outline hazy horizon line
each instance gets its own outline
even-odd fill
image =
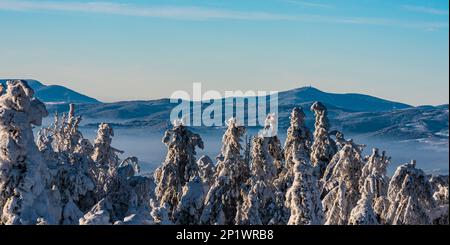
[[[306,85],[308,86],[302,86],[289,88],[279,91],[267,91],[270,92],[275,92],[279,93],[288,92],[294,90],[306,88],[312,88],[324,93],[330,94],[341,95],[348,95],[352,94],[368,96],[387,101],[391,102],[398,103],[413,107],[428,106],[438,106],[449,105],[449,101],[443,103],[429,104],[414,104],[403,102],[399,100],[387,99],[380,96],[362,92],[330,92],[319,88],[317,88],[321,86]],[[121,98],[100,99],[93,96],[88,95],[83,92],[71,87],[65,85],[55,84],[50,84],[44,83],[37,79],[31,78],[0,78],[0,80],[16,80],[35,81],[40,83],[46,86],[61,86],[80,94],[96,100],[102,103],[116,103],[123,102],[146,101],[152,101],[168,99],[170,100],[170,95],[165,96],[156,98],[126,99],[128,98],[120,99]],[[250,96],[237,96],[237,98],[246,98]],[[222,96],[224,97],[214,98],[215,99],[225,99],[228,97]],[[241,91],[245,93],[247,91],[243,90],[236,89],[235,91]],[[209,99],[202,99],[202,102]],[[203,91],[204,93],[210,89]],[[189,101],[195,101],[190,99]],[[176,90],[172,91],[175,92]]]

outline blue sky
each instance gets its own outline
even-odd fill
[[[415,105],[424,104],[441,104],[449,102],[449,6],[446,0],[430,0],[426,1],[406,0],[389,1],[359,0],[322,1],[318,0],[182,0],[154,1],[132,0],[85,1],[81,0],[65,1],[0,0],[0,78],[33,78],[48,84],[61,84],[104,101],[109,101],[168,97],[174,90],[183,89],[191,92],[193,82],[202,82],[204,90],[283,90],[310,85],[329,92],[360,92]]]

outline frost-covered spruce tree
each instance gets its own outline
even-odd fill
[[[384,150],[380,156],[378,148],[374,148],[371,155],[367,159],[366,163],[363,168],[360,179],[360,192],[363,193],[368,192],[365,189],[367,184],[364,183],[367,181],[371,181],[371,186],[372,190],[371,194],[373,207],[373,209],[377,217],[378,223],[384,223],[383,217],[383,213],[387,210],[389,203],[387,199],[387,193],[390,179],[386,174],[389,163],[391,158],[386,156]]]
[[[177,224],[188,225],[194,225],[199,224],[200,217],[202,212],[204,200],[206,195],[204,189],[202,180],[199,176],[195,176],[183,187],[182,194],[174,215]]]
[[[442,205],[449,204],[449,176],[440,175],[438,176],[433,176],[430,178],[430,182],[432,186],[434,194],[433,195],[434,199],[435,199],[437,204]]]
[[[385,219],[389,224],[396,225],[422,225],[431,224],[432,220],[428,212],[436,207],[433,197],[433,190],[428,177],[422,170],[416,168],[416,164],[414,160],[410,164],[406,164],[398,167],[390,181],[388,192],[388,197],[390,204]]]
[[[293,170],[295,165],[294,160],[294,155],[301,155],[310,156],[312,138],[311,134],[309,130],[305,124],[305,114],[302,108],[296,107],[292,111],[290,117],[290,126],[287,131],[287,135],[284,148],[286,167]]]
[[[274,160],[269,151],[269,142],[274,137],[268,137],[258,136],[253,139],[251,175],[249,182],[249,191],[243,194],[243,202],[238,209],[238,213],[236,216],[235,220],[237,224],[248,225],[265,225],[271,222],[275,223],[278,215],[283,206],[276,206],[276,189],[273,183],[274,179],[276,178],[277,170],[274,164]]]
[[[264,181],[268,183],[273,183],[273,181],[277,176],[277,169],[274,163],[274,160],[269,152],[269,142],[271,138],[258,136],[253,139],[252,155],[251,172],[251,178],[254,180],[260,180]]]
[[[329,129],[330,127],[327,114],[327,109],[321,102],[316,102],[311,106],[311,110],[315,112],[315,121],[314,142],[311,148],[311,161],[313,166],[317,168],[317,174],[318,178],[322,177],[328,164],[337,151],[335,142],[330,138],[329,133]]]
[[[322,204],[320,200],[320,194],[318,188],[318,182],[313,173],[313,168],[309,162],[305,162],[304,159],[298,159],[295,155],[292,160],[295,162],[294,169],[294,173],[295,177],[292,185],[288,190],[286,194],[286,205],[290,210],[290,218],[287,225],[319,225],[323,224],[324,215],[323,213]]]
[[[172,225],[174,224],[169,217],[169,210],[170,206],[168,203],[164,203],[160,205],[158,201],[151,200],[151,208],[152,206],[151,217],[153,218],[154,224],[159,225]]]
[[[32,130],[32,125],[40,126],[42,122],[42,118],[48,115],[45,105],[34,97],[34,92],[28,85],[26,81],[17,80],[7,82],[7,88],[6,92],[0,96],[0,211],[0,224],[23,224],[27,225],[38,224],[58,224],[61,216],[61,208],[59,204],[59,199],[58,192],[51,189],[47,184],[50,178],[47,167],[34,141],[34,136]]]
[[[364,164],[359,153],[361,149],[355,149],[355,145],[350,142],[343,147],[334,158],[338,160],[332,161],[334,166],[330,165],[326,172],[331,172],[326,179],[323,179],[323,199],[322,203],[325,214],[325,223],[333,225],[346,225],[351,212],[360,198],[360,194],[359,183],[362,169]]]
[[[211,158],[207,156],[203,156],[197,161],[198,167],[198,174],[202,181],[204,189],[204,193],[207,193],[213,184],[214,183],[215,167],[213,162]]]
[[[287,135],[284,147],[284,158],[285,162],[284,167],[278,178],[275,182],[277,189],[281,192],[285,193],[292,184],[294,180],[294,157],[295,155],[309,161],[311,140],[312,140],[310,131],[305,125],[305,114],[302,108],[296,107],[292,111],[290,117],[290,126],[287,131]]]
[[[98,166],[109,168],[116,168],[120,164],[120,160],[117,154],[118,153],[123,155],[123,151],[118,150],[112,147],[112,138],[114,134],[113,128],[106,123],[101,123],[98,128],[97,135],[94,142],[94,149],[92,154],[92,158]]]
[[[91,168],[92,175],[94,176],[96,188],[95,189],[95,194],[99,200],[105,197],[106,193],[105,186],[106,188],[107,183],[117,170],[120,163],[120,159],[117,153],[122,154],[124,152],[117,149],[112,146],[112,137],[114,136],[114,132],[112,127],[105,123],[101,123],[99,126],[96,137],[94,141],[93,150],[91,155],[91,159],[95,162],[95,166]]]
[[[175,124],[173,128],[166,131],[162,141],[169,148],[163,165],[156,170],[154,176],[156,184],[155,194],[161,205],[165,203],[169,205],[169,215],[173,221],[174,212],[180,201],[183,186],[191,180],[191,178],[198,175],[198,166],[196,162],[196,153],[195,148],[198,147],[203,150],[204,145],[200,136],[191,132],[188,128],[181,124]]]
[[[243,195],[243,203],[238,203],[237,211],[235,219],[235,224],[242,225],[260,225],[267,224],[267,221],[263,220],[263,216],[262,211],[266,211],[262,205],[269,199],[271,198],[270,195],[274,193],[269,192],[267,187],[264,181],[258,180],[254,180],[254,183],[251,184],[249,192]],[[266,219],[271,217],[265,217]]]
[[[223,137],[223,144],[220,157],[218,155],[218,163],[216,169],[215,181],[207,195],[205,201],[204,209],[200,220],[202,224],[234,224],[237,211],[237,207],[243,200],[243,196],[241,190],[244,189],[250,173],[249,167],[245,162],[241,154],[241,138],[245,132],[245,128],[239,125],[235,118],[231,118],[227,123],[228,127]]]
[[[377,180],[373,174],[365,179],[365,181],[361,188],[361,198],[351,212],[349,220],[349,225],[378,225],[379,223],[378,218],[374,211],[373,206],[374,197],[373,197],[377,184]]]
[[[60,117],[56,115],[54,123],[50,126],[39,131],[37,143],[39,149],[42,153],[52,176],[51,186],[60,192],[61,199],[61,203],[63,207],[62,224],[77,224],[83,213],[88,211],[96,202],[96,197],[93,192],[95,187],[94,181],[90,173],[90,168],[94,164],[90,157],[92,146],[88,140],[83,138],[82,134],[78,128],[82,118],[75,116],[75,106],[71,103],[69,113]]]
[[[437,205],[437,207],[431,211],[432,223],[436,225],[449,225],[449,175],[445,176],[432,176],[430,180],[432,187],[434,192],[433,197]]]
[[[130,157],[121,162],[117,167],[111,170],[104,187],[105,195],[94,207],[79,220],[80,224],[84,225],[95,224],[116,224],[120,225],[125,224],[139,225],[146,224],[153,224],[154,221],[151,215],[151,182],[150,178],[138,175],[139,171],[138,159],[134,157]]]
[[[219,176],[223,169],[228,168],[228,170],[236,170],[232,172],[229,172],[233,176],[229,176],[234,180],[235,179],[236,183],[245,183],[250,175],[250,169],[249,165],[245,162],[241,154],[242,146],[241,147],[242,137],[245,133],[245,127],[240,125],[236,118],[230,118],[227,122],[227,129],[222,139],[222,145],[221,154],[217,157],[218,161],[216,169],[216,176]]]

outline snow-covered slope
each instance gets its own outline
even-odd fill
[[[333,123],[333,129],[342,130],[350,134],[363,134],[373,136],[407,139],[416,139],[433,137],[448,138],[448,128],[449,124],[448,105],[436,106],[425,106],[415,107],[362,94],[338,94],[324,92],[312,87],[304,87],[279,93],[279,128],[286,129],[289,125],[289,116],[291,108],[299,106],[309,108],[314,101],[321,101],[328,109],[328,114]],[[171,104],[169,99],[141,101],[126,101],[111,103],[101,103],[96,100],[61,86],[52,85],[48,86],[34,80],[28,80],[29,85],[36,91],[36,97],[46,103],[50,114],[67,111],[68,107],[67,103],[79,103],[78,112],[85,118],[84,123],[91,123],[96,126],[101,121],[109,121],[114,127],[139,128],[143,127],[158,130],[165,130],[170,126],[169,111],[177,104]],[[306,125],[312,129],[314,117],[312,111],[306,110]],[[2,84],[7,80],[0,80]]]
[[[282,105],[297,104],[318,101],[326,105],[331,105],[346,110],[357,111],[372,112],[389,111],[397,109],[402,109],[411,107],[410,105],[386,100],[371,96],[362,94],[351,93],[341,94],[324,92],[312,87],[304,87],[295,89],[279,93],[279,100]]]
[[[35,91],[36,97],[45,103],[53,103],[51,104],[60,103],[85,103],[90,104],[95,103],[99,103],[99,101],[95,99],[79,93],[65,87],[57,85],[45,85],[38,81],[34,80],[26,80],[31,88]],[[7,80],[16,80],[14,79],[0,79],[0,84],[5,85]]]

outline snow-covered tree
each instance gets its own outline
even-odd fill
[[[286,164],[286,168],[293,170],[295,165],[294,160],[294,155],[310,156],[312,139],[311,133],[305,124],[305,114],[301,107],[295,107],[292,111],[290,117],[290,126],[287,131],[287,135],[284,147],[285,158]]]
[[[75,106],[71,103],[69,113],[60,117],[56,114],[54,123],[48,127],[41,129],[38,134],[37,146],[42,153],[49,169],[52,179],[51,184],[53,188],[59,190],[61,198],[61,204],[63,208],[62,224],[77,224],[83,213],[89,210],[96,202],[96,197],[93,192],[95,187],[94,181],[90,172],[93,162],[90,157],[92,146],[88,140],[83,138],[82,134],[79,130],[79,125],[81,121],[81,117],[75,116]]]
[[[311,148],[311,161],[313,166],[317,168],[317,174],[318,178],[322,177],[328,164],[337,151],[335,142],[330,138],[329,133],[330,125],[328,119],[327,113],[327,109],[321,102],[316,102],[311,106],[311,110],[315,112],[315,121],[314,142]]]
[[[138,175],[139,171],[138,160],[134,157],[130,157],[121,162],[113,171],[110,171],[104,187],[105,195],[94,207],[79,220],[80,224],[153,224],[153,219],[150,213],[151,211],[151,178]]]
[[[153,220],[156,225],[172,225],[174,224],[169,217],[169,210],[170,206],[168,203],[164,203],[160,205],[157,201],[152,200],[151,203],[152,210],[151,212],[151,216],[153,219]]]
[[[245,128],[239,125],[235,118],[231,118],[228,122],[228,127],[223,137],[223,144],[220,156],[218,156],[218,163],[216,169],[215,181],[208,193],[205,202],[205,206],[201,218],[201,224],[234,224],[237,211],[237,205],[243,201],[243,196],[241,190],[244,188],[250,174],[249,166],[245,162],[241,154],[241,138],[245,132]]]
[[[274,164],[274,160],[269,151],[269,144],[273,137],[268,137],[258,136],[253,139],[252,156],[251,176],[247,193],[242,194],[243,198],[243,204],[239,203],[238,212],[234,221],[238,224],[257,225],[267,224],[271,222],[276,222],[274,219],[283,207],[283,206],[276,206],[276,189],[273,183],[274,179],[276,178],[277,170]]]
[[[242,146],[241,147],[242,137],[245,133],[245,127],[240,125],[236,118],[230,118],[227,122],[227,129],[222,139],[222,145],[221,154],[217,157],[218,161],[216,168],[216,176],[219,176],[223,169],[237,170],[229,173],[234,175],[230,177],[237,183],[245,183],[249,177],[250,173],[250,169],[249,165],[245,163],[241,154]]]
[[[432,185],[433,191],[434,192],[433,197],[435,200],[437,204],[442,205],[449,204],[449,177],[448,175],[444,176],[442,175],[438,175],[440,176],[432,176],[430,179],[430,184]]]
[[[231,199],[230,195],[236,196],[238,193],[233,192],[230,179],[229,177],[224,174],[228,173],[224,170],[221,175],[217,176],[214,183],[211,187],[205,199],[204,206],[200,220],[200,224],[205,225],[217,225],[234,224],[234,218],[232,222],[232,216],[236,216],[237,208],[237,201],[233,201],[238,198]],[[226,218],[226,212],[229,215]],[[227,206],[227,204],[231,205],[233,206]]]
[[[112,138],[114,134],[113,128],[107,123],[101,123],[99,126],[92,150],[91,159],[95,162],[95,166],[91,167],[91,173],[95,180],[95,194],[99,200],[106,196],[106,191],[105,189],[108,182],[117,170],[121,162],[118,153],[123,155],[123,151],[117,149],[112,146]]]
[[[371,155],[367,159],[366,163],[363,168],[362,171],[359,184],[361,193],[366,193],[365,189],[367,184],[364,183],[367,181],[371,181],[371,193],[373,209],[377,217],[378,223],[384,223],[383,217],[383,213],[387,210],[389,203],[387,199],[387,193],[390,179],[387,175],[387,167],[390,162],[391,157],[387,157],[384,150],[380,156],[378,148],[374,148]]]
[[[422,225],[431,224],[432,220],[429,214],[429,211],[435,208],[435,202],[433,198],[433,190],[428,177],[422,170],[416,168],[416,164],[413,160],[410,164],[405,164],[397,168],[389,184],[388,193],[388,197],[390,204],[389,208],[386,214],[385,220],[390,224],[397,225]]]
[[[204,200],[206,195],[204,191],[202,179],[198,176],[195,176],[183,187],[182,194],[174,215],[177,224],[188,225],[194,225],[199,223],[200,217],[203,207]]]
[[[114,134],[112,127],[105,123],[101,123],[98,128],[97,135],[94,142],[94,149],[92,154],[92,158],[96,163],[99,166],[103,168],[112,169],[116,168],[120,164],[120,160],[117,153],[122,154],[123,152],[112,147],[112,138]]]
[[[433,197],[436,203],[437,207],[431,211],[432,223],[436,225],[449,225],[449,175],[444,176],[440,175],[441,176],[433,176],[429,179],[432,186],[434,192]]]
[[[268,183],[272,183],[277,176],[277,170],[274,163],[274,159],[272,157],[269,152],[269,141],[272,139],[259,136],[253,138],[252,154],[251,173],[251,178],[255,180],[262,180]]]
[[[290,210],[291,215],[288,224],[291,225],[319,225],[323,224],[324,215],[323,213],[322,204],[320,200],[320,194],[318,188],[318,182],[313,173],[313,167],[302,159],[299,159],[295,156],[291,159],[295,162],[294,169],[295,178],[293,183],[286,193],[286,205]]]
[[[330,165],[328,165],[324,179],[322,179],[323,185],[323,200],[322,202],[326,218],[325,224],[347,225],[350,213],[357,203],[360,198],[359,182],[364,164],[361,158],[360,149],[355,149],[355,145],[350,142],[345,145],[333,158]]]
[[[154,177],[157,185],[155,193],[161,205],[165,203],[169,205],[169,215],[173,221],[173,214],[180,201],[183,186],[191,180],[191,178],[198,175],[198,166],[196,162],[196,153],[195,148],[198,147],[202,150],[204,146],[201,137],[197,134],[193,133],[181,124],[179,125],[175,125],[173,128],[166,131],[162,141],[167,146],[168,150],[165,161],[162,166],[155,171]]]
[[[26,81],[17,80],[7,82],[7,88],[6,92],[0,96],[0,211],[0,224],[58,224],[61,216],[61,208],[59,204],[59,193],[47,185],[50,179],[46,164],[34,141],[34,136],[32,130],[32,125],[40,126],[42,122],[42,118],[48,115],[45,105],[34,97],[34,92],[28,85]]]
[[[377,183],[377,179],[372,175],[365,179],[364,184],[360,187],[361,191],[361,198],[351,212],[349,220],[349,225],[377,225],[379,224],[377,215],[375,213],[373,208],[374,194]]]
[[[279,191],[283,193],[283,195],[292,184],[294,180],[294,155],[301,157],[309,161],[311,140],[312,142],[311,134],[309,130],[305,125],[305,115],[302,108],[296,107],[292,111],[290,117],[290,126],[287,131],[287,135],[284,147],[284,165],[281,172],[279,173],[278,177],[275,181],[275,185]]]
[[[203,183],[204,188],[204,192],[207,193],[213,184],[214,183],[215,167],[213,162],[211,158],[207,156],[202,156],[197,162],[199,170],[198,171],[199,176],[201,179]]]
[[[235,224],[242,225],[260,225],[267,224],[266,221],[263,221],[262,212],[267,210],[261,204],[265,203],[272,193],[268,192],[268,189],[264,181],[260,180],[255,180],[250,186],[249,192],[243,195],[243,203],[238,203],[237,211],[235,219]]]

